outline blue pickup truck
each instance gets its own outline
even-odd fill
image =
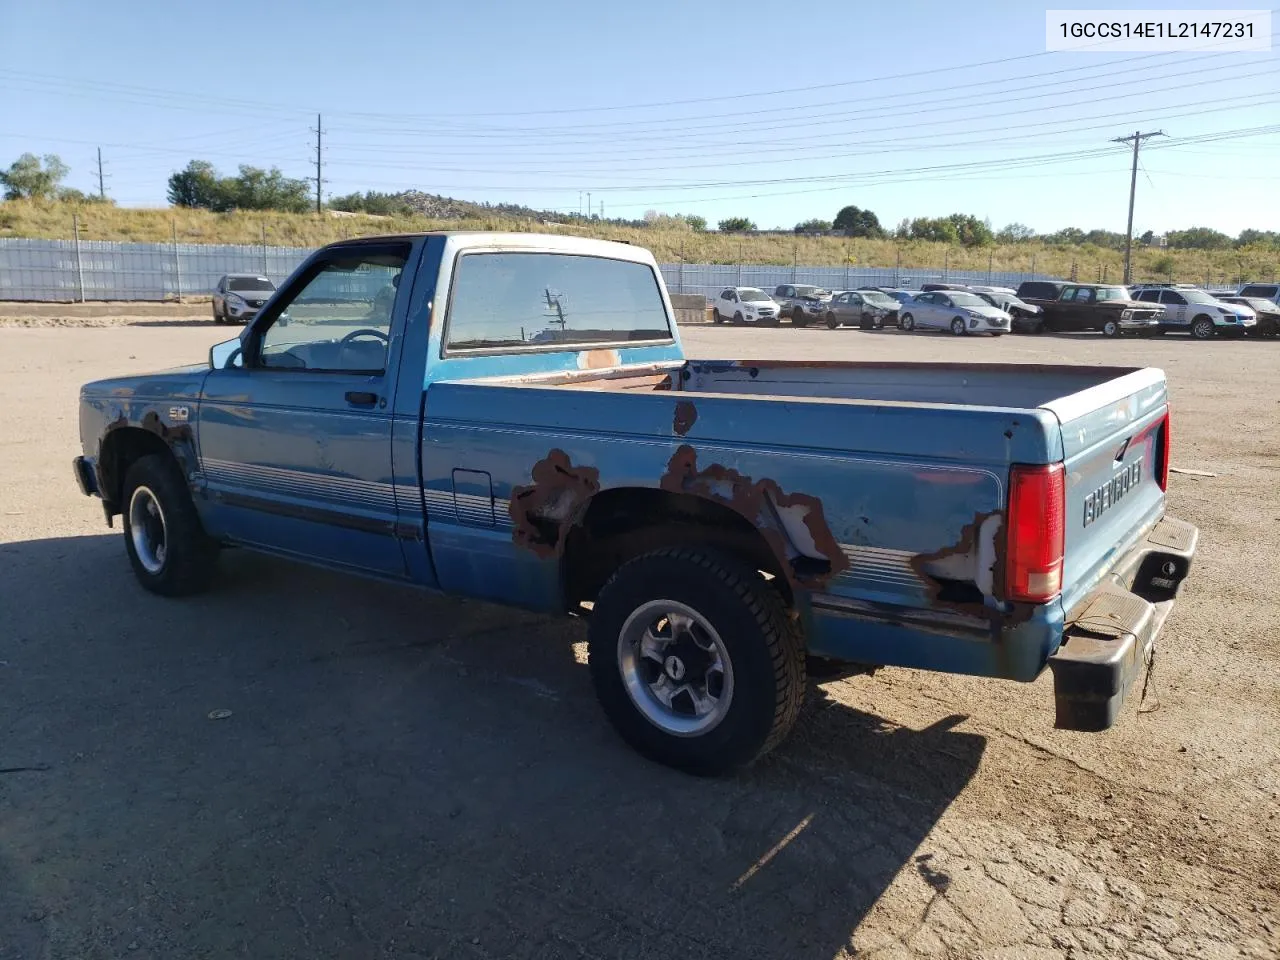
[[[740,768],[779,743],[796,720],[808,680],[850,675],[891,665],[1028,682],[1052,669],[1058,727],[1099,731],[1113,725],[1189,571],[1199,532],[1165,514],[1170,432],[1165,376],[1152,368],[686,359],[661,276],[650,253],[626,244],[550,236],[456,233],[362,239],[328,246],[305,261],[236,339],[214,346],[205,364],[85,385],[80,396],[81,455],[73,463],[82,492],[101,498],[108,523],[121,514],[127,554],[141,586],[164,597],[190,594],[210,584],[221,547],[243,547],[464,596],[586,619],[591,677],[603,709],[624,739],[648,757],[700,775]]]

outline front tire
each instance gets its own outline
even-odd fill
[[[901,315],[899,321],[899,328],[904,331],[909,332],[913,331],[915,328],[915,321],[913,315],[908,313]]]
[[[954,336],[963,336],[967,333],[965,322],[962,317],[955,317],[951,322],[950,329]]]
[[[1213,322],[1209,317],[1201,316],[1195,319],[1191,326],[1191,334],[1193,338],[1200,340],[1208,340],[1213,338],[1215,331]]]
[[[220,312],[216,305],[213,308],[213,322],[216,324],[226,324],[226,318]]]
[[[796,722],[806,685],[804,642],[796,622],[789,617],[779,592],[751,568],[730,557],[700,548],[672,548],[654,551],[631,560],[617,570],[596,598],[589,629],[589,666],[596,694],[608,719],[627,743],[649,759],[700,776],[719,775],[747,765],[780,743]]]
[[[1119,322],[1115,320],[1107,320],[1102,326],[1101,330],[1104,336],[1112,338],[1116,338],[1120,336],[1121,330]]]
[[[137,459],[126,472],[122,501],[123,527],[127,552],[136,577],[144,588],[159,595],[171,597],[190,595],[204,590],[211,582],[217,555],[217,545],[204,531],[184,478],[176,462],[168,455],[154,454]]]
[[[828,312],[825,318],[826,325],[829,329],[834,330],[840,326],[840,323],[833,312]]]

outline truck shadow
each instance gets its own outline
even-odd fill
[[[794,736],[768,759],[733,779],[699,780],[647,763],[620,744],[597,709],[582,660],[583,625],[326,573],[231,550],[223,554],[220,584],[202,597],[167,602],[135,586],[118,533],[0,544],[0,615],[0,729],[12,731],[0,747],[0,767],[48,767],[0,777],[0,929],[23,929],[23,942],[44,941],[51,955],[116,956],[127,954],[380,957],[402,955],[830,958],[839,953],[897,876],[920,885],[912,858],[979,765],[986,739],[954,729],[961,716],[919,730],[897,725],[816,691]]]

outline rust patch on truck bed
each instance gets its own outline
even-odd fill
[[[1001,610],[1006,562],[1007,534],[1003,510],[976,513],[973,520],[964,526],[956,543],[933,552],[918,554],[910,560],[910,567],[927,587],[932,603],[958,611],[987,617],[995,628],[1000,622],[1016,623],[1026,619],[1028,605],[1014,603],[1012,613]]]
[[[762,533],[779,562],[779,567],[795,585],[807,588],[820,587],[849,567],[849,561],[827,523],[821,501],[811,495],[784,492],[775,480],[767,478],[756,480],[732,468],[717,463],[699,470],[696,449],[686,444],[678,448],[669,461],[667,470],[660,481],[661,489],[671,492],[702,496],[730,507],[748,520]]]
[[[673,421],[673,431],[680,436],[685,436],[696,422],[698,414],[695,405],[688,401],[680,401],[675,406]]]
[[[568,455],[561,449],[552,449],[545,458],[534,465],[531,471],[532,484],[513,487],[508,510],[514,526],[513,539],[516,545],[530,549],[539,557],[546,558],[558,555],[570,527],[592,496],[600,490],[599,470],[593,467],[573,466]]]

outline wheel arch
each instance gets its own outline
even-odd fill
[[[566,609],[576,610],[582,602],[592,602],[615,570],[632,558],[657,549],[684,546],[705,546],[730,554],[773,578],[789,608],[795,601],[792,585],[776,552],[762,532],[742,514],[727,505],[707,497],[645,487],[615,487],[594,494],[566,535],[561,556],[561,579]]]
[[[198,471],[198,463],[189,427],[167,427],[155,412],[150,412],[138,423],[127,423],[109,428],[100,444],[97,465],[99,488],[109,517],[120,513],[125,477],[131,465],[142,457],[155,454],[171,457],[188,479]]]

